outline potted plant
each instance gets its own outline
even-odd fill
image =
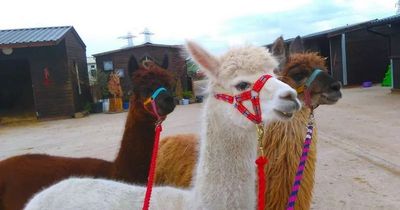
[[[109,111],[114,113],[117,112],[122,112],[123,110],[123,106],[122,99],[123,93],[120,82],[120,77],[118,73],[114,72],[113,72],[109,75],[108,88],[108,89],[112,97],[110,97],[109,104]]]
[[[183,91],[182,93],[183,101],[183,105],[188,105],[191,99],[193,99],[193,95],[192,91]]]
[[[130,94],[124,94],[123,101],[123,108],[124,110],[128,110],[129,109],[130,99]]]
[[[108,74],[104,72],[100,71],[96,71],[96,79],[92,81],[92,92],[94,104],[93,102],[92,107],[92,112],[97,113],[103,112],[104,111],[108,111],[108,102],[109,94],[110,94],[108,90]]]

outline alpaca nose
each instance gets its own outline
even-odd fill
[[[287,91],[283,92],[279,94],[279,98],[286,101],[293,102],[296,110],[297,110],[301,107],[300,106],[299,102],[297,98],[297,93],[294,91]]]
[[[168,104],[173,103],[173,97],[169,96],[164,98],[164,102]]]
[[[166,115],[170,113],[174,110],[175,106],[174,100],[172,96],[171,95],[166,93],[163,93],[158,96],[160,97],[157,97],[156,101],[158,108],[159,114],[162,115]]]
[[[293,91],[286,91],[282,93],[279,96],[280,99],[292,101],[296,101],[297,97],[297,94]]]
[[[340,91],[341,87],[341,83],[338,81],[335,82],[331,84],[330,85],[330,89],[334,91]]]

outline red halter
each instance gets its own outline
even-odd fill
[[[234,104],[234,107],[238,109],[238,111],[254,123],[258,124],[262,122],[261,115],[261,111],[259,99],[259,93],[262,88],[265,84],[272,76],[267,74],[262,76],[256,81],[251,90],[246,91],[234,96],[232,96],[225,94],[214,94],[217,99],[225,101],[229,103]],[[247,100],[251,100],[253,106],[254,112],[254,114],[249,111],[242,103],[242,102]],[[236,103],[233,102],[236,100]]]

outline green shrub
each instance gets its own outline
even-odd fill
[[[189,99],[193,98],[193,94],[192,91],[183,91],[182,93],[182,97],[185,99]]]

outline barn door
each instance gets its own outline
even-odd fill
[[[330,51],[331,59],[330,57],[331,68],[331,72],[333,77],[337,80],[342,82],[343,85],[343,70],[342,53],[341,40],[341,36],[337,36],[335,37],[330,38],[329,42],[330,42]]]
[[[7,118],[11,120],[13,118],[17,120],[24,118],[32,118],[36,119],[34,98],[33,94],[32,81],[30,70],[30,65],[28,60],[24,59],[12,59],[8,60],[0,60],[0,117],[4,123]]]

